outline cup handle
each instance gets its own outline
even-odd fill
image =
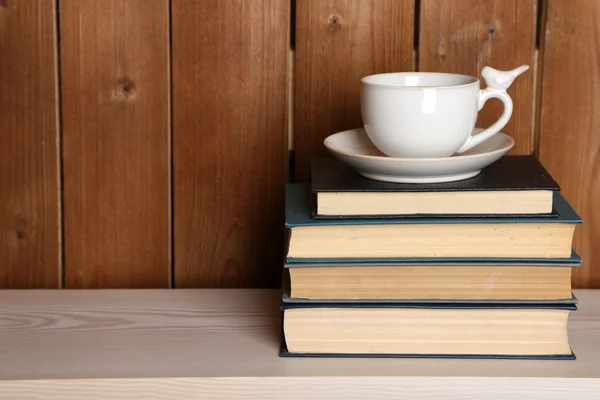
[[[479,98],[478,107],[480,111],[488,99],[496,98],[502,101],[504,108],[502,115],[493,125],[477,134],[476,136],[470,135],[457,153],[462,153],[466,151],[488,139],[505,127],[509,120],[512,114],[513,106],[512,99],[506,91],[517,76],[518,76],[530,68],[526,64],[510,71],[499,71],[487,66],[482,69],[482,75],[487,85],[485,89],[479,91]]]

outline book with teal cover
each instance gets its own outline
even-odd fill
[[[401,218],[395,219],[313,219],[311,207],[311,192],[309,184],[295,184],[289,183],[286,187],[286,217],[285,226],[289,229],[300,226],[362,225],[372,224],[459,224],[496,223],[500,224],[513,223],[557,223],[580,224],[582,221],[580,217],[559,192],[554,192],[554,203],[558,216],[554,218],[540,217],[512,218],[500,217],[496,218],[478,217],[465,217],[457,218],[453,217],[435,218],[405,219]],[[400,263],[455,262],[498,262],[533,263],[580,263],[581,259],[573,250],[571,256],[564,258],[512,258],[490,257],[483,258],[463,257],[392,257],[383,259],[379,258],[304,258],[286,257],[286,263],[366,263],[373,262]]]
[[[394,219],[390,218],[380,219],[345,219],[321,220],[312,218],[310,185],[306,184],[296,184],[288,183],[286,187],[286,227],[291,228],[298,226],[319,226],[344,225],[389,224],[444,224],[509,223],[561,223],[580,224],[582,221],[580,217],[559,192],[554,192],[554,205],[559,217],[555,218],[540,217],[512,218],[464,217],[459,218],[453,217],[408,219],[400,218]]]
[[[489,304],[493,303],[500,305],[508,304],[537,305],[577,304],[579,299],[571,292],[571,296],[563,299],[540,300],[506,299],[444,299],[406,299],[404,298],[392,299],[311,299],[291,296],[291,281],[288,269],[285,269],[282,275],[282,294],[281,305],[292,303],[293,304],[336,304],[345,303],[350,304],[354,303],[373,304],[381,304],[385,303],[398,304],[445,304],[449,303],[454,304],[480,304],[484,303]]]
[[[516,264],[537,264],[541,265],[556,264],[561,266],[565,264],[569,264],[578,267],[582,260],[580,256],[573,249],[569,258],[512,258],[490,257],[483,258],[475,257],[401,257],[375,258],[368,257],[352,258],[308,258],[286,257],[287,268],[292,264],[299,266],[306,264],[326,264],[330,266],[340,264],[345,266],[373,264],[375,265],[404,264],[409,265],[456,264],[464,265],[473,264],[499,265]]]
[[[332,302],[304,303],[300,302],[296,303],[284,302],[280,302],[280,309],[283,311],[290,309],[338,308],[366,308],[370,309],[393,308],[440,309],[463,309],[467,310],[472,309],[551,309],[576,311],[578,306],[574,303],[549,303],[545,302],[533,303],[493,302],[474,301],[467,303],[435,302],[420,303],[414,302],[381,303],[365,302],[358,301],[354,302]]]
[[[307,259],[287,258],[283,268],[311,267],[360,266],[430,266],[434,265],[441,266],[453,266],[457,265],[464,266],[472,265],[493,266],[507,266],[527,264],[533,266],[552,266],[577,268],[581,267],[582,260],[578,253],[573,249],[569,258],[469,258],[418,258],[414,257],[396,258],[333,258],[321,259],[315,258]]]

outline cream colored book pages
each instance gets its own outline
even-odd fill
[[[540,214],[552,212],[552,200],[553,192],[545,190],[526,190],[522,191],[479,191],[457,192],[379,192],[375,193],[365,192],[332,193],[322,192],[317,195],[317,213],[321,215],[392,215],[439,214]]]
[[[287,347],[290,352],[319,353],[418,354],[511,355],[542,355],[571,354],[566,331],[569,310],[488,309],[484,310],[463,309],[341,308],[308,308],[304,309],[289,309],[284,312],[284,329]]]
[[[289,268],[291,284],[291,297],[311,299],[502,299],[545,300],[566,299],[571,297],[571,267],[557,266],[480,266],[349,266]]]
[[[575,225],[564,223],[515,223],[493,224],[479,223],[477,224],[407,224],[387,225],[383,224],[311,226],[300,226],[292,228],[288,257],[301,258],[422,257],[513,257],[566,258],[570,256]]]

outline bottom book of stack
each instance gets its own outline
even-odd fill
[[[536,300],[457,301],[409,300],[404,301],[307,299],[290,297],[289,274],[285,274],[281,307],[283,314],[283,332],[281,357],[428,357],[453,358],[576,359],[568,341],[567,324],[570,312],[577,309],[575,296],[558,301]]]

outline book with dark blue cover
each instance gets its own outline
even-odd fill
[[[311,218],[310,203],[310,187],[306,184],[288,184],[286,195],[286,226],[291,232],[293,241],[293,232],[294,228],[302,227],[315,228],[315,235],[319,232],[318,228],[335,226],[362,227],[368,225],[384,225],[388,227],[399,226],[405,224],[415,225],[426,224],[438,225],[451,224],[455,225],[470,224],[474,225],[479,224],[493,225],[536,224],[543,226],[550,224],[573,225],[582,223],[581,219],[559,192],[554,192],[555,207],[559,215],[555,218],[540,217],[518,218],[486,218],[476,217],[454,218],[388,219],[315,219]],[[517,262],[576,262],[578,258],[575,254],[564,256],[565,250],[555,252],[556,256],[541,254],[539,249],[529,257],[523,256],[524,251],[513,251],[514,256],[509,253],[513,250],[508,248],[508,256],[480,256],[481,252],[472,252],[476,257],[468,255],[445,258],[444,253],[434,256],[428,256],[425,251],[422,256],[414,251],[410,254],[404,255],[402,248],[397,247],[398,252],[387,250],[384,256],[378,257],[363,256],[357,247],[352,255],[346,256],[344,251],[340,251],[338,246],[335,251],[327,250],[327,257],[321,257],[322,250],[314,251],[315,247],[309,249],[311,256],[290,251],[292,247],[288,247],[286,262],[290,263],[311,262],[377,262],[383,259],[388,262],[426,262],[430,261],[461,262],[481,261],[496,262],[510,261]],[[328,236],[322,229],[319,237],[323,246],[327,247]],[[534,229],[532,232],[539,232],[537,237],[544,241],[548,240],[544,233]],[[360,246],[368,246],[360,239],[356,243]],[[570,242],[562,241],[561,246],[570,246]],[[492,227],[485,227],[491,232],[496,229]],[[346,237],[344,246],[350,245]],[[507,238],[507,242],[515,240]]]
[[[467,310],[474,309],[549,309],[577,311],[577,301],[574,296],[572,301],[564,302],[556,302],[534,301],[525,303],[490,300],[486,301],[456,302],[433,301],[431,302],[415,302],[411,301],[397,302],[371,302],[367,301],[337,302],[295,302],[281,301],[280,308],[283,311],[291,309],[340,308],[367,308],[371,309],[390,308],[436,309],[463,309]]]
[[[576,304],[557,303],[553,304],[540,303],[538,304],[498,303],[411,303],[350,303],[346,302],[334,303],[296,303],[282,302],[280,307],[284,314],[283,318],[285,319],[285,311],[291,309],[332,308],[336,309],[353,308],[370,308],[374,309],[391,308],[434,309],[462,309],[467,310],[480,309],[497,309],[564,310],[573,311],[577,310]],[[413,353],[407,354],[389,353],[385,354],[379,353],[322,353],[300,352],[290,352],[287,346],[285,335],[282,330],[280,357],[352,358],[454,358],[487,359],[560,360],[575,360],[576,356],[573,352],[562,354],[517,355],[505,354],[417,354]]]
[[[486,217],[557,217],[556,209],[545,211],[546,206],[552,208],[550,192],[559,191],[560,187],[536,157],[532,155],[510,155],[502,158],[484,169],[475,177],[457,181],[437,183],[399,183],[383,182],[363,177],[350,166],[335,158],[316,158],[310,160],[312,199],[314,203],[312,218],[321,219],[352,218],[427,218],[433,216],[442,216],[459,218],[471,216]],[[342,203],[348,199],[361,198],[361,194],[388,196],[392,194],[426,193],[439,198],[442,203],[455,198],[450,193],[459,194],[463,200],[480,198],[476,192],[487,192],[492,199],[502,204],[501,208],[488,204],[478,207],[482,202],[473,200],[473,208],[461,213],[451,203],[445,203],[444,211],[434,211],[426,204],[413,205],[412,212],[401,206],[390,214],[389,208],[385,211],[375,204],[363,204],[353,201],[352,211],[347,210],[343,212],[329,208],[324,213],[320,209],[321,199],[328,198],[327,202]],[[527,199],[540,202],[543,197],[543,202],[535,206],[527,201],[523,204],[520,200]],[[522,193],[515,198],[514,193]]]
[[[478,354],[396,354],[392,353],[386,354],[365,354],[355,353],[351,354],[345,353],[296,353],[288,351],[284,338],[282,338],[281,343],[279,356],[292,358],[296,357],[303,358],[421,358],[444,359],[499,359],[522,360],[576,360],[576,355],[572,352],[569,354],[538,355],[500,355]]]
[[[341,193],[346,192],[444,192],[471,191],[502,191],[525,190],[544,190],[559,191],[560,187],[535,156],[531,155],[514,155],[504,157],[485,168],[477,176],[467,179],[457,181],[436,183],[401,183],[383,182],[362,177],[350,166],[335,158],[316,158],[310,160],[311,172],[311,188],[314,193],[327,192]]]

